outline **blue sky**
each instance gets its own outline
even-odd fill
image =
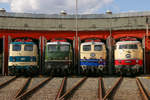
[[[10,9],[10,4],[8,3],[0,3],[0,8],[4,8],[8,11],[12,11]]]
[[[150,11],[150,0],[116,0],[111,4],[117,6],[120,10],[120,12],[137,11]]]
[[[137,12],[142,11],[150,11],[150,0],[81,0],[79,3],[79,11],[81,11],[83,13],[103,13],[107,10],[109,9],[110,10],[114,13],[128,12],[135,11]],[[48,12],[54,13],[58,13],[58,10],[63,9],[69,10],[71,11],[68,12],[73,13],[74,9],[75,6],[72,4],[76,3],[74,2],[71,3],[72,0],[65,0],[67,2],[59,3],[64,0],[58,0],[0,0],[0,8],[4,8],[9,12],[25,12],[42,13],[50,13]],[[98,2],[100,3],[99,5],[97,4]],[[46,1],[46,3],[42,2],[45,1]],[[52,5],[47,5],[50,4]],[[67,8],[71,8],[69,9]],[[63,6],[60,6],[61,5]]]

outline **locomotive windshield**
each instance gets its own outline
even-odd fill
[[[83,51],[90,51],[91,49],[91,45],[83,45]]]
[[[69,51],[69,45],[61,45],[60,47],[60,51]]]
[[[21,49],[21,45],[17,44],[14,44],[12,48],[14,52],[15,51],[20,51]]]
[[[57,51],[57,46],[55,45],[48,45],[48,51],[51,51],[49,52],[53,51]]]
[[[26,44],[24,47],[24,51],[33,51],[33,45],[31,44]]]
[[[137,44],[122,44],[124,45],[119,45],[119,49],[138,49]]]
[[[95,51],[101,51],[102,49],[102,45],[95,45],[94,48]]]

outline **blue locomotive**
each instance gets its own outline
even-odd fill
[[[19,39],[15,40],[16,41],[10,43],[9,50],[9,54],[8,67],[8,71],[10,75],[14,75],[18,73],[22,73],[33,74],[37,73],[38,69],[38,50],[37,45],[33,42],[31,41],[33,40],[28,39],[26,40]]]

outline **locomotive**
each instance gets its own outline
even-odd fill
[[[80,48],[80,67],[81,73],[85,74],[86,73],[98,73],[96,74],[106,73],[106,56],[107,56],[105,44],[103,42],[102,43],[100,39],[89,39],[85,40],[85,42],[81,43]]]
[[[15,41],[10,43],[9,48],[9,54],[8,65],[8,69],[9,75],[24,74],[37,74],[39,68],[38,65],[38,49],[36,44],[30,39],[25,39],[27,40],[21,39],[16,39]]]
[[[129,38],[125,38],[119,39],[121,40],[116,43],[116,47],[114,52],[114,56],[115,68],[116,73],[123,74],[132,74],[141,73],[143,68],[143,51],[141,42],[139,41],[135,38],[127,37]]]
[[[47,42],[45,52],[45,64],[44,73],[47,74],[52,74],[67,75],[71,73],[73,61],[72,58],[72,52],[73,54],[71,43],[67,42],[67,40],[65,39],[53,39],[49,42]]]

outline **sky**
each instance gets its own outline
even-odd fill
[[[60,13],[61,10],[65,10],[70,14],[74,14],[75,12],[75,8],[76,0],[0,0],[0,8],[5,8],[7,12],[13,12],[30,13],[39,13],[52,14],[56,14]],[[105,13],[106,10],[110,10],[114,13],[131,12],[137,12],[146,11],[150,11],[150,0],[78,0],[78,13],[83,14],[98,14]]]

